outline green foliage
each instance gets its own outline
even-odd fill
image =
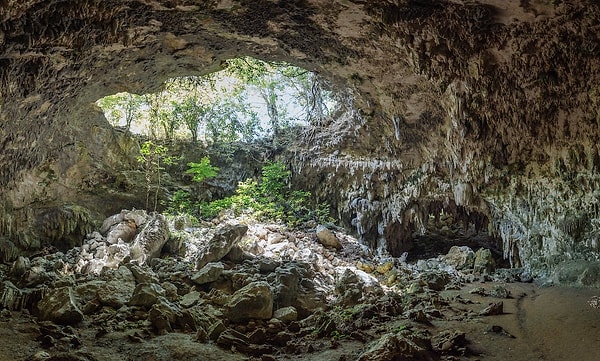
[[[187,214],[194,215],[195,211],[195,205],[193,201],[189,192],[182,190],[177,190],[173,195],[170,201],[168,206],[165,211],[165,213],[170,215]]]
[[[202,182],[206,179],[211,178],[216,176],[219,170],[219,168],[210,164],[210,159],[207,157],[203,157],[200,161],[200,163],[196,163],[192,162],[188,163],[189,168],[185,173],[189,174],[193,174],[193,181],[198,182]]]
[[[240,182],[233,196],[204,203],[198,205],[202,218],[213,218],[225,210],[230,209],[237,213],[248,212],[258,218],[285,222],[291,226],[296,226],[304,222],[311,220],[321,221],[326,218],[330,222],[329,211],[329,206],[323,203],[314,211],[310,206],[311,192],[299,190],[291,190],[288,186],[289,179],[291,172],[283,163],[277,162],[265,165],[262,170],[262,176],[259,182],[250,179],[244,182]]]
[[[287,182],[291,174],[284,163],[276,162],[274,163],[269,163],[263,167],[262,172],[261,192],[266,195],[272,195],[280,200],[287,194],[284,190],[287,186]]]

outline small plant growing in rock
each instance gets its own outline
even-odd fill
[[[210,164],[210,159],[207,157],[203,157],[199,163],[190,162],[188,165],[189,169],[187,169],[185,173],[194,175],[192,181],[198,182],[202,182],[207,179],[214,177],[218,174],[219,168]]]

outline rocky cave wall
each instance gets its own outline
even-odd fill
[[[141,92],[155,91],[166,78],[181,75],[199,75],[220,69],[223,60],[244,54],[268,60],[284,60],[315,71],[355,96],[344,115],[312,131],[288,153],[295,172],[295,181],[333,205],[342,223],[354,227],[368,245],[398,253],[406,249],[412,238],[403,233],[419,234],[435,203],[465,215],[473,214],[473,222],[502,240],[503,253],[513,266],[527,266],[541,273],[568,259],[598,260],[600,223],[598,212],[600,92],[600,5],[593,1],[491,0],[466,2],[418,0],[376,1],[264,0],[242,1],[140,0],[122,1],[0,1],[0,213],[0,236],[8,237],[21,248],[34,249],[49,241],[83,231],[96,213],[105,214],[140,204],[134,195],[123,188],[124,174],[134,167],[130,143],[113,130],[92,103],[100,97],[120,91]]]

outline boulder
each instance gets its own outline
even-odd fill
[[[21,252],[17,246],[11,241],[9,239],[0,237],[0,263],[7,263],[12,262],[19,257]]]
[[[446,285],[448,285],[452,280],[449,274],[445,272],[441,271],[426,271],[428,272],[421,273],[418,280],[422,280],[427,286],[429,288],[436,291],[441,291],[445,289]]]
[[[146,224],[142,230],[135,239],[130,249],[131,254],[131,259],[141,265],[160,255],[161,250],[169,238],[169,231],[168,224],[165,217],[161,214],[154,214],[150,220]]]
[[[135,279],[136,283],[140,284],[141,283],[159,283],[159,279],[157,275],[147,266],[141,266],[133,263],[129,263],[125,265],[132,273]]]
[[[463,353],[465,347],[467,342],[465,337],[465,333],[459,330],[445,330],[432,337],[431,341],[433,350],[442,353]]]
[[[390,333],[384,335],[376,341],[363,353],[358,357],[358,361],[380,361],[403,360],[426,360],[431,358],[427,356],[427,351],[412,341],[407,339],[400,335]]]
[[[225,306],[227,317],[234,322],[239,322],[251,319],[270,319],[273,314],[273,294],[268,283],[263,281],[257,281],[249,284],[235,292],[229,301]]]
[[[182,307],[187,308],[191,307],[195,305],[199,302],[201,296],[200,292],[196,291],[190,291],[190,292],[182,296],[180,301],[179,302],[179,303]]]
[[[140,306],[146,308],[148,308],[155,304],[159,298],[165,296],[165,291],[160,285],[152,283],[142,283],[137,285],[129,302],[130,305],[135,306]]]
[[[54,323],[67,325],[76,324],[83,320],[83,314],[76,305],[72,287],[62,287],[55,289],[50,289],[38,303],[39,316],[40,320],[45,320],[54,322]]]
[[[31,265],[30,259],[22,256],[18,256],[16,260],[13,263],[10,270],[10,275],[16,278],[20,277],[30,269]]]
[[[504,287],[500,285],[495,285],[489,293],[491,297],[501,298],[505,299],[510,298],[510,291]]]
[[[192,274],[191,279],[195,284],[201,285],[216,281],[220,277],[223,272],[224,268],[223,264],[220,262],[216,262],[212,263],[208,263],[201,269],[193,275]]]
[[[475,255],[474,266],[474,272],[481,274],[489,274],[495,271],[496,265],[495,261],[490,250],[488,249],[482,248],[477,251]]]
[[[254,255],[250,253],[245,251],[238,245],[234,245],[231,249],[229,253],[225,256],[225,259],[235,263],[241,263],[246,260],[250,260],[254,258]]]
[[[475,254],[472,249],[467,246],[452,246],[448,253],[443,257],[443,261],[452,266],[457,270],[469,269],[473,268],[474,263],[475,259]]]
[[[107,282],[100,286],[97,292],[97,296],[101,304],[117,309],[126,304],[130,299],[135,288],[135,279],[131,271],[126,266],[120,266],[117,270],[112,272],[111,279]]]
[[[498,302],[494,303],[491,303],[485,308],[481,311],[479,313],[480,316],[486,316],[499,315],[503,314],[503,302]]]
[[[137,232],[137,227],[136,223],[132,220],[124,220],[112,226],[108,232],[106,237],[106,241],[110,244],[116,244],[120,240],[129,243],[134,239]]]
[[[231,250],[242,238],[246,234],[248,227],[244,225],[236,224],[238,225],[226,225],[217,230],[213,237],[204,248],[200,250],[196,262],[197,269],[202,269],[207,264],[211,262],[215,262],[220,260],[231,251]]]
[[[277,319],[283,322],[292,322],[297,320],[298,318],[298,313],[295,307],[291,306],[286,307],[280,308],[275,311],[273,315],[273,318]]]
[[[323,245],[327,247],[331,247],[337,249],[343,248],[341,244],[337,237],[324,225],[320,225],[316,227],[316,235],[319,242]]]
[[[178,321],[183,316],[181,310],[176,305],[161,297],[157,302],[153,304],[148,314],[148,319],[151,323],[155,331],[159,334],[164,334],[171,331]]]
[[[0,286],[0,305],[3,309],[14,310],[19,310],[23,307],[24,297],[23,292],[11,282],[6,279]]]

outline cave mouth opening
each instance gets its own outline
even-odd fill
[[[433,258],[447,254],[453,246],[467,246],[475,251],[481,248],[486,248],[490,250],[498,265],[509,267],[507,261],[503,259],[502,241],[494,232],[489,217],[483,212],[458,205],[452,200],[441,201],[437,200],[426,200],[414,204],[405,212],[401,222],[394,222],[387,226],[384,234],[388,252],[395,257],[400,257],[406,252],[406,261],[413,262],[423,259]]]
[[[123,92],[101,98],[95,103],[101,108],[110,124],[115,128],[154,140],[192,142],[207,146],[219,143],[244,142],[248,143],[270,139],[275,143],[278,138],[289,137],[290,130],[310,126],[319,126],[326,122],[340,107],[339,97],[327,80],[315,72],[284,62],[269,62],[250,57],[240,57],[221,61],[221,70],[202,76],[187,76],[171,78],[164,82],[158,92],[145,94],[135,94]]]

